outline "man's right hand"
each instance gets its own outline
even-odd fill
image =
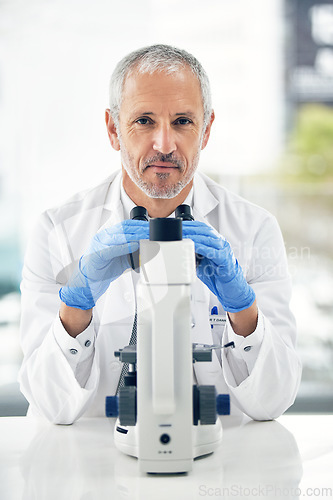
[[[145,221],[133,220],[126,220],[116,225],[102,230],[97,233],[92,240],[89,248],[80,259],[78,269],[71,277],[66,285],[60,289],[59,294],[62,301],[67,306],[83,310],[88,310],[95,306],[96,302],[102,294],[104,294],[111,282],[120,276],[126,269],[130,267],[129,254],[135,252],[139,247],[139,240],[149,238],[149,223]]]

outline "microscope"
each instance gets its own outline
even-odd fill
[[[131,254],[131,266],[140,271],[140,278],[136,288],[137,302],[137,345],[129,345],[114,353],[121,361],[129,364],[129,370],[125,378],[125,385],[119,389],[118,395],[106,397],[106,416],[118,418],[115,425],[114,440],[116,447],[124,453],[138,458],[141,473],[185,473],[191,471],[194,458],[212,453],[220,443],[222,436],[222,425],[216,414],[230,414],[229,395],[217,395],[214,385],[197,385],[193,383],[193,362],[211,362],[214,345],[191,344],[191,287],[196,278],[196,258],[193,240],[182,238],[182,220],[193,220],[189,206],[182,205],[176,209],[175,218],[156,218],[149,221],[149,240],[140,240],[139,255]],[[148,215],[144,207],[134,207],[130,217],[148,221]]]

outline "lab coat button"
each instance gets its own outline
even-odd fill
[[[70,352],[72,355],[76,355],[78,352],[78,350],[76,349],[70,349]]]
[[[247,352],[251,350],[252,348],[252,346],[246,346],[245,348],[244,346],[244,351]]]
[[[89,340],[88,339],[85,343],[85,346],[88,347],[91,345],[91,341]]]

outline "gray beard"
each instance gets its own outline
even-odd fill
[[[150,198],[165,199],[171,199],[177,196],[192,180],[198,165],[203,137],[203,133],[202,135],[199,148],[194,158],[190,174],[175,184],[162,186],[144,181],[135,170],[131,168],[132,163],[131,158],[122,141],[120,134],[118,134],[121,150],[121,155],[122,165],[126,171],[129,177],[132,181],[144,194]],[[167,180],[170,174],[161,172],[156,174],[160,181]],[[176,166],[182,171],[184,167],[181,163]],[[160,155],[167,157],[168,155]]]
[[[150,198],[167,199],[171,199],[177,196],[187,185],[192,179],[190,179],[186,182],[180,180],[178,183],[166,186],[157,186],[154,184],[143,181],[141,178],[135,178],[130,171],[126,169],[126,164],[124,167],[132,181]],[[162,181],[168,178],[169,174],[159,173],[161,174],[156,174]]]

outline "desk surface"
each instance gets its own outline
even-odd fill
[[[272,422],[258,422],[232,417],[222,417],[223,439],[219,449],[213,454],[194,462],[193,471],[187,475],[171,476],[144,475],[139,473],[137,460],[122,454],[113,446],[113,435],[114,419],[99,418],[82,419],[71,426],[58,426],[38,422],[25,417],[0,417],[0,500],[89,500],[120,499],[189,500],[205,498],[248,499],[259,498],[333,498],[333,434],[332,427],[333,417],[329,415],[286,415]]]

